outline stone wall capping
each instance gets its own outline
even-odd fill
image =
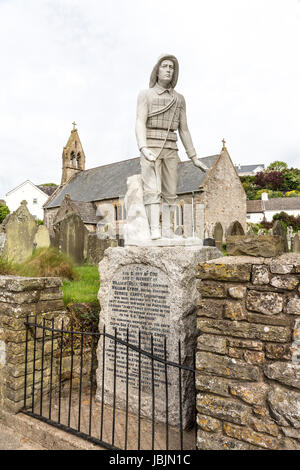
[[[8,290],[11,292],[23,292],[35,290],[42,290],[46,288],[62,287],[62,282],[61,278],[55,277],[34,277],[8,276],[0,276],[0,290]]]

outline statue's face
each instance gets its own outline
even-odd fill
[[[158,80],[170,83],[173,77],[174,71],[174,65],[173,61],[166,59],[167,60],[163,60],[160,65],[158,71]]]

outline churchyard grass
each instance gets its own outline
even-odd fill
[[[99,290],[100,281],[99,278],[99,274],[97,266],[87,265],[79,266],[73,268],[76,274],[78,279],[71,281],[65,280],[62,287],[63,293],[63,299],[66,306],[70,303],[98,303],[97,295]]]

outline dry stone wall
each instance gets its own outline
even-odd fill
[[[286,254],[276,258],[226,257],[204,263],[198,265],[198,288],[201,295],[198,310],[197,323],[199,335],[197,344],[196,377],[197,399],[198,449],[238,450],[283,449],[300,449],[300,262],[300,254]]]
[[[16,413],[24,406],[25,356],[26,332],[25,323],[27,316],[37,315],[37,323],[41,323],[43,318],[49,320],[53,318],[56,329],[60,328],[61,322],[65,315],[61,287],[62,281],[58,278],[29,278],[9,276],[0,276],[0,415],[2,408]],[[31,387],[33,372],[33,341],[31,340],[28,345],[27,384],[27,397],[29,403],[32,397],[32,387]],[[45,342],[44,373],[44,389],[49,385],[51,341],[48,335]],[[41,359],[42,351],[40,339],[36,345],[36,357],[35,390],[38,395],[41,381]],[[58,348],[58,340],[55,338],[53,346],[54,355]],[[32,333],[29,333],[29,339],[32,339]]]

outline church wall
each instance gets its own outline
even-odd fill
[[[199,200],[205,205],[204,218],[204,222],[206,237],[213,237],[214,227],[217,222],[221,223],[223,229],[224,239],[224,243],[229,228],[233,222],[238,221],[246,232],[246,194],[234,169],[227,151],[223,151],[216,165],[212,168],[203,188],[204,192],[200,195]]]

